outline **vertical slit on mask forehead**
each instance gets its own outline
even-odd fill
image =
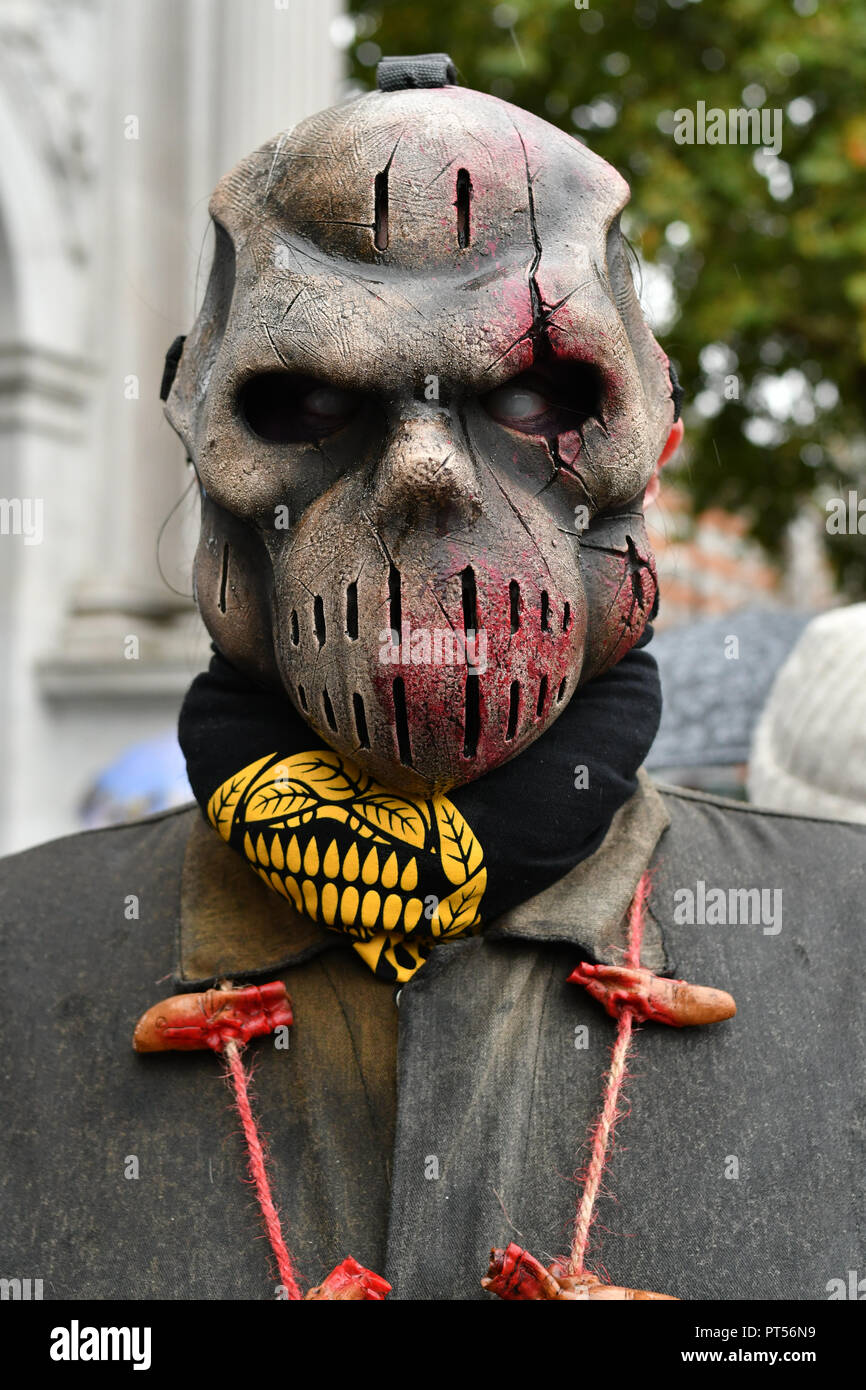
[[[512,681],[510,689],[508,723],[505,737],[507,742],[513,740],[516,730],[519,713],[520,703],[520,685],[518,681]]]
[[[395,635],[395,644],[399,646],[401,640],[402,624],[401,574],[396,566],[392,563],[389,570],[388,584],[389,594],[390,623],[392,631]]]
[[[356,730],[360,748],[369,749],[370,743],[365,708],[362,696],[357,691],[353,695],[353,708]]]
[[[308,705],[306,693],[303,685],[299,684],[297,688],[299,701],[304,711],[308,712]]]
[[[548,679],[546,675],[541,677],[536,708],[536,717],[540,718],[543,713],[547,695]]]
[[[470,245],[471,236],[470,213],[470,200],[472,188],[469,172],[464,168],[457,170],[456,188],[457,234],[458,246],[463,249]]]
[[[327,689],[323,687],[322,702],[323,708],[327,722],[332,731],[337,732],[337,725],[333,708]]]
[[[475,574],[471,566],[467,566],[461,573],[462,606],[464,631],[476,633],[478,621],[477,606],[477,592]]]
[[[476,754],[480,732],[480,683],[478,674],[467,673],[466,680],[464,702],[464,732],[463,755],[467,758],[474,758]]]
[[[350,639],[356,640],[358,636],[358,608],[357,583],[353,581],[348,585],[346,593],[346,633]]]
[[[571,607],[570,602],[566,601],[563,608],[562,629],[563,633],[567,633],[571,624]]]
[[[292,645],[298,646],[300,637],[299,630],[299,624],[297,611],[294,608],[291,612],[290,623]]]
[[[392,688],[398,749],[401,762],[405,765],[411,765],[411,751],[404,681],[402,677],[397,677],[393,682]]]
[[[540,617],[541,629],[546,632],[550,631],[550,610],[549,597],[547,591],[542,591],[541,595],[540,610]]]
[[[314,626],[319,649],[324,646],[326,639],[326,628],[324,610],[324,605],[322,597],[317,595],[314,599]]]
[[[228,543],[225,543],[223,549],[221,574],[218,604],[220,612],[224,614],[226,611],[226,598],[229,572],[230,550]]]
[[[387,250],[389,239],[389,162],[383,170],[376,174],[374,184],[374,244],[377,250]]]
[[[520,598],[520,588],[517,580],[511,580],[509,587],[510,617],[510,630],[513,635],[519,630],[520,624],[519,604]]]

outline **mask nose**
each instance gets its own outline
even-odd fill
[[[372,515],[377,524],[406,521],[414,525],[422,525],[442,534],[476,519],[482,508],[482,489],[477,470],[461,430],[447,411],[418,407],[410,414],[402,414],[393,424],[377,471],[372,500]]]

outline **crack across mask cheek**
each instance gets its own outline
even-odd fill
[[[590,618],[583,675],[584,681],[608,671],[636,644],[654,613],[658,595],[658,577],[642,511],[635,502],[636,509],[596,517],[581,542],[581,567]]]

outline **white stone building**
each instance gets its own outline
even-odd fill
[[[207,644],[188,595],[196,503],[181,448],[163,417],[158,392],[165,350],[177,334],[188,330],[205,283],[209,250],[207,196],[219,176],[257,143],[339,97],[343,58],[329,34],[341,0],[1,0],[0,5],[0,811],[0,853],[76,829],[81,798],[99,772],[134,741],[171,728],[190,675],[206,660]]]

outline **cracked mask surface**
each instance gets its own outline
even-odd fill
[[[202,531],[196,559],[196,599],[217,646],[258,681],[283,685],[296,708],[325,741],[387,786],[426,795],[466,782],[519,753],[554,721],[579,685],[613,665],[639,638],[655,601],[656,576],[643,522],[642,497],[674,419],[667,359],[650,334],[638,306],[617,221],[629,188],[612,168],[567,134],[504,102],[465,88],[373,93],[315,115],[252,154],[220,182],[211,203],[217,248],[204,305],[183,354],[166,410],[195,464],[202,493]]]

